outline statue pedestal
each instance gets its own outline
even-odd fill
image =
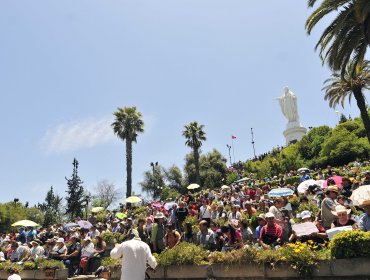
[[[288,145],[292,142],[298,141],[302,139],[302,137],[306,134],[307,130],[307,129],[301,126],[298,126],[294,127],[290,127],[286,129],[283,133],[285,137],[286,141],[286,145]]]

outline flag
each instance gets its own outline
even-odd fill
[[[232,139],[236,139],[237,137],[232,135]]]

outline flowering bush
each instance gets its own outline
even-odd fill
[[[214,252],[209,255],[209,260],[211,263],[232,264],[236,264],[255,263],[256,261],[258,252],[256,249],[248,247],[240,250],[234,250],[226,252]]]
[[[354,231],[346,231],[336,235],[331,241],[329,245],[330,252],[332,257],[338,259],[345,258],[366,257],[370,257],[370,232]]]

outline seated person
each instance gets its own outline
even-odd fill
[[[95,250],[94,245],[90,237],[89,236],[84,239],[83,245],[81,249],[80,272],[81,270],[82,274],[84,274],[86,273],[88,266],[88,262],[90,258],[94,256]]]
[[[350,218],[349,213],[352,211],[341,205],[337,205],[334,211],[331,211],[333,215],[337,217],[338,218],[334,220],[331,226],[331,228],[341,227],[346,226],[352,226],[353,228],[357,228],[357,225],[355,221],[351,219]]]
[[[17,242],[13,242],[11,245],[12,252],[10,260],[12,261],[10,262],[22,262],[22,263],[28,260],[30,255],[30,251],[28,247],[23,245],[19,245]]]
[[[234,249],[239,249],[243,247],[243,242],[241,233],[236,229],[237,224],[238,224],[237,220],[233,220],[229,225],[223,226],[221,228],[221,232],[223,233],[225,240],[224,245],[221,251],[228,251]]]
[[[197,235],[197,245],[199,245],[203,246],[207,249],[213,250],[215,247],[214,233],[212,230],[208,229],[208,223],[206,220],[202,220],[199,224],[199,228],[200,230]]]
[[[62,238],[58,238],[55,242],[55,244],[53,248],[49,252],[51,246],[54,244],[54,240],[49,240],[48,245],[48,257],[52,258],[53,259],[61,260],[64,259],[65,254],[66,256],[67,249],[64,243],[64,239]]]
[[[280,225],[275,222],[275,217],[273,213],[269,212],[265,214],[265,218],[267,222],[268,223],[264,226],[263,226],[260,232],[260,237],[259,242],[261,246],[265,249],[269,249],[273,246],[281,245],[282,243],[283,237],[282,228]]]
[[[308,242],[310,239],[313,243],[318,244],[322,244],[328,236],[324,228],[324,227],[317,223],[315,224],[319,232],[311,233],[310,235],[300,236],[298,237],[294,231],[292,231],[292,233],[289,239],[289,242],[294,242],[298,240],[302,242]],[[302,223],[313,222],[313,219],[310,211],[306,210],[300,214],[301,221],[302,219]]]
[[[165,241],[166,247],[170,249],[174,247],[179,244],[181,240],[181,236],[180,234],[175,228],[174,224],[169,224],[165,226],[167,227],[166,228]]]
[[[72,236],[70,240],[71,244],[67,249],[67,253],[64,257],[64,263],[68,269],[69,278],[70,277],[80,274],[79,273],[79,267],[81,252],[81,246],[77,237],[76,236]]]
[[[32,247],[30,251],[30,260],[35,261],[40,258],[44,257],[45,250],[44,249],[40,244],[42,242],[39,240],[35,239],[29,243],[33,246]]]

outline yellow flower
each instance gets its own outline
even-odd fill
[[[295,253],[298,253],[302,250],[299,249],[294,250]]]
[[[297,241],[296,244],[299,245],[302,243],[299,241]]]
[[[313,244],[314,243],[313,240],[308,240],[309,245],[310,244]]]
[[[300,246],[299,248],[300,250],[304,250],[305,247],[304,246]]]
[[[282,262],[283,261],[287,260],[287,258],[283,256],[284,257],[281,257]]]
[[[317,249],[319,247],[317,246],[313,246],[313,249]]]
[[[289,244],[290,249],[291,248],[295,248],[295,245],[293,244]]]

